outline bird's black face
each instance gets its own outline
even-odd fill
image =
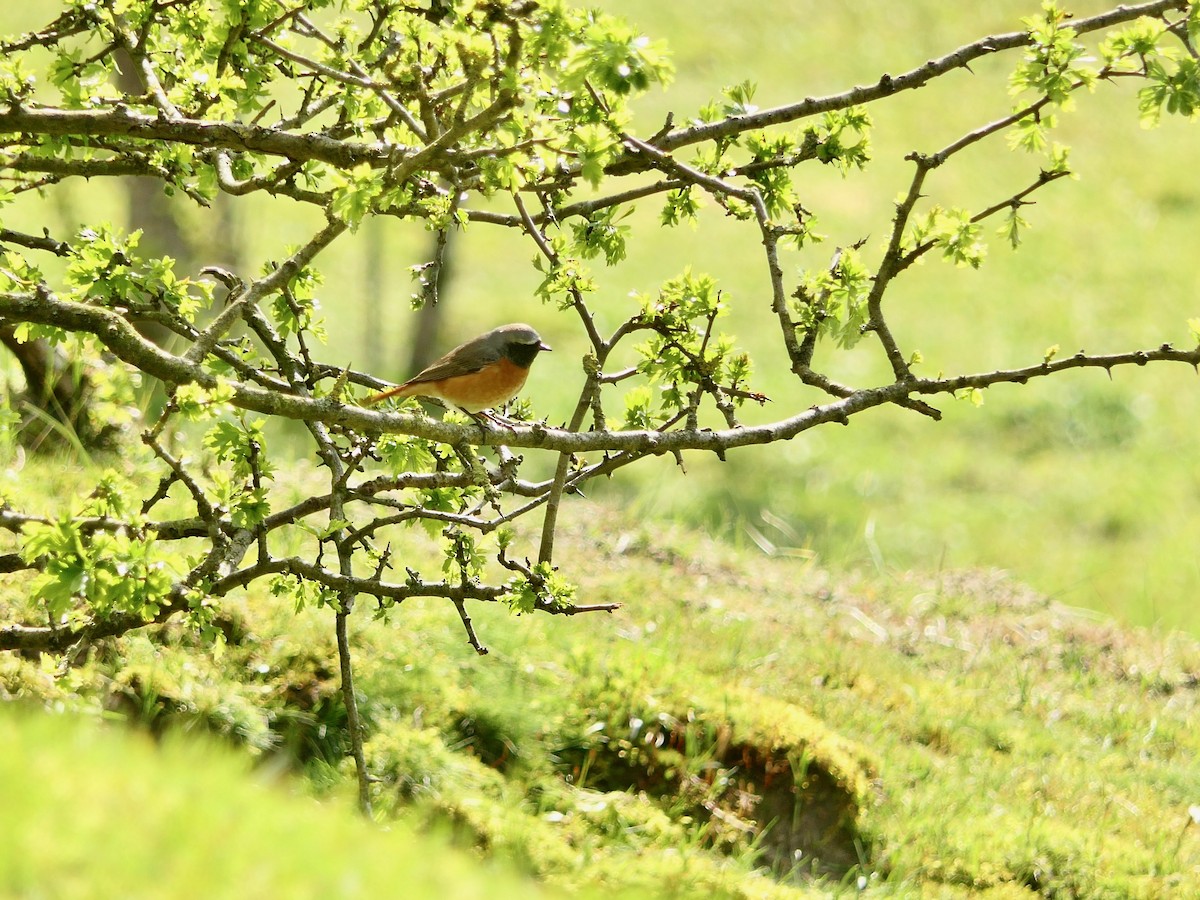
[[[539,352],[552,350],[549,346],[540,341],[525,343],[513,341],[507,345],[506,354],[515,364],[523,368],[529,368]]]

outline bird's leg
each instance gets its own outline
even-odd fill
[[[481,419],[486,420],[500,427],[505,428],[511,431],[515,431],[515,423],[495,415],[485,410],[479,410],[479,411],[468,414],[479,423]]]

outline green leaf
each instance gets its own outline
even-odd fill
[[[619,223],[633,213],[633,207],[624,208],[613,206],[594,213],[582,222],[572,223],[572,229],[575,246],[580,256],[588,260],[602,254],[609,266],[626,259],[626,240],[631,228]]]
[[[854,106],[846,109],[829,112],[823,115],[821,124],[805,128],[805,139],[817,143],[817,158],[827,164],[836,165],[845,175],[852,169],[864,169],[871,158],[870,135],[872,120],[865,106]]]
[[[997,230],[997,234],[1007,239],[1013,249],[1017,248],[1021,241],[1021,231],[1029,226],[1027,221],[1020,213],[1020,206],[1015,205],[1010,208],[1003,225]]]
[[[581,176],[594,187],[598,187],[604,176],[605,167],[614,160],[620,151],[620,142],[606,126],[595,124],[587,124],[572,131],[568,146],[577,159],[581,169]]]
[[[955,399],[968,401],[976,408],[981,407],[984,403],[984,392],[980,388],[974,387],[970,387],[960,389],[954,393]]]
[[[1122,71],[1135,71],[1142,66],[1147,58],[1156,56],[1159,52],[1158,43],[1166,32],[1164,23],[1148,18],[1144,18],[1108,35],[1101,44],[1100,51],[1107,67],[1117,68]]]
[[[173,396],[175,404],[179,412],[186,420],[197,421],[228,413],[232,408],[230,404],[235,394],[232,384],[227,379],[219,378],[217,386],[211,389],[207,389],[195,383],[181,384],[175,390]]]
[[[1050,113],[1043,113],[1037,117],[1030,115],[1024,117],[1016,122],[1013,129],[1009,134],[1007,139],[1011,149],[1019,148],[1030,153],[1044,153],[1049,145],[1047,134],[1057,123],[1056,117]]]
[[[574,301],[574,292],[589,293],[595,290],[596,286],[586,266],[577,258],[566,254],[565,239],[558,236],[550,241],[555,253],[554,263],[543,264],[539,256],[534,266],[545,272],[545,277],[534,291],[543,301],[555,301],[561,310],[570,308]]]
[[[266,452],[265,419],[259,419],[252,422],[224,420],[216,423],[205,435],[204,443],[214,454],[219,462],[232,462],[235,477],[248,478],[256,471],[262,477],[271,478],[274,467]]]
[[[697,215],[701,202],[692,188],[692,186],[671,191],[666,194],[664,205],[660,218],[662,224],[668,226],[674,226],[686,220],[695,228],[697,224]]]
[[[1192,337],[1196,340],[1197,344],[1200,345],[1200,317],[1188,318],[1187,324]]]
[[[530,577],[518,577],[510,581],[504,600],[512,611],[517,614],[529,613],[534,611],[539,603],[547,604],[557,609],[565,609],[574,605],[578,588],[563,577],[550,563],[543,562],[538,564],[532,569]]]
[[[270,513],[270,505],[266,488],[260,487],[244,491],[231,507],[231,521],[234,527],[242,529],[251,529],[263,522]]]
[[[448,539],[444,549],[443,572],[449,578],[457,577],[461,582],[476,580],[482,573],[487,558],[481,550],[475,537],[455,529],[448,529],[444,536]]]
[[[916,222],[910,232],[910,243],[919,245],[927,241],[942,249],[944,258],[960,266],[980,267],[986,255],[987,247],[980,239],[982,224],[971,221],[971,214],[963,209],[945,209],[935,204],[922,220]],[[1066,148],[1062,148],[1064,161]]]
[[[1046,97],[1057,106],[1067,108],[1075,87],[1092,87],[1099,73],[1087,63],[1086,48],[1074,40],[1076,33],[1067,23],[1070,17],[1053,2],[1044,2],[1041,16],[1030,17],[1023,20],[1029,32],[1030,40],[1022,61],[1010,77],[1010,93],[1017,94],[1030,91]]]
[[[574,90],[586,90],[588,85],[594,89],[619,95],[644,92],[654,83],[667,83],[673,71],[664,42],[652,40],[636,33],[625,24],[610,16],[598,15],[584,33],[567,64],[563,80],[565,85]]]
[[[654,424],[650,410],[653,398],[653,390],[648,386],[643,385],[632,389],[626,394],[624,401],[625,408],[624,421],[618,426],[630,430],[643,430],[652,428]]]
[[[871,272],[863,262],[857,250],[848,248],[839,251],[832,268],[815,273],[801,271],[800,301],[796,305],[799,323],[805,332],[816,331],[818,338],[829,335],[843,348],[851,348],[860,340],[869,314],[867,303],[871,282]]]
[[[347,223],[352,231],[356,231],[365,216],[372,212],[373,202],[383,194],[383,182],[378,172],[367,163],[363,163],[344,173],[335,173],[332,179],[334,186],[331,210],[338,218]]]
[[[436,458],[432,451],[432,444],[422,439],[394,434],[388,434],[381,437],[375,447],[386,467],[393,473],[412,472],[417,473],[433,471],[436,465]]]
[[[723,93],[727,101],[722,107],[721,111],[724,116],[733,116],[749,114],[757,111],[759,107],[751,102],[757,90],[757,84],[747,79],[735,85],[725,87]]]

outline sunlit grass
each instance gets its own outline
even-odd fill
[[[373,897],[393,895],[399,890],[412,897],[482,898],[542,896],[537,885],[495,865],[487,865],[440,837],[416,834],[398,823],[382,830],[356,817],[347,803],[318,804],[290,789],[286,781],[272,784],[264,772],[258,777],[227,748],[172,736],[156,747],[145,734],[131,733],[115,725],[8,708],[0,710],[0,777],[4,784],[5,813],[0,822],[0,894],[17,897]]]

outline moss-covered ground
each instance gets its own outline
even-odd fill
[[[1049,600],[996,571],[831,572],[803,555],[770,555],[584,500],[571,503],[559,552],[579,578],[581,597],[623,603],[619,612],[582,618],[516,617],[500,606],[474,608],[475,628],[492,652],[480,658],[468,646],[452,606],[409,602],[380,619],[360,606],[353,635],[369,741],[377,827],[352,820],[331,614],[256,592],[227,610],[224,644],[206,645],[171,625],[95,645],[70,668],[50,658],[0,657],[0,693],[15,701],[4,710],[5,824],[21,841],[1,841],[0,892],[74,897],[76,886],[158,879],[165,847],[182,856],[166,894],[197,879],[218,894],[255,873],[264,883],[358,877],[367,886],[399,867],[419,880],[429,859],[467,868],[465,895],[484,860],[499,860],[515,896],[537,882],[549,890],[755,897],[865,890],[878,895],[1186,896],[1200,890],[1200,734],[1196,730],[1200,647],[1188,637],[1143,631]],[[242,762],[206,761],[180,735],[214,737]],[[114,736],[112,720],[127,721],[167,743],[161,756],[143,739]],[[31,709],[76,712],[91,721],[67,729],[30,716]],[[9,579],[3,597],[5,619],[27,613],[19,579]],[[252,787],[268,773],[307,801]],[[303,840],[275,836],[277,828],[307,830]],[[211,766],[220,788],[202,787]],[[315,839],[309,820],[332,836]]]

